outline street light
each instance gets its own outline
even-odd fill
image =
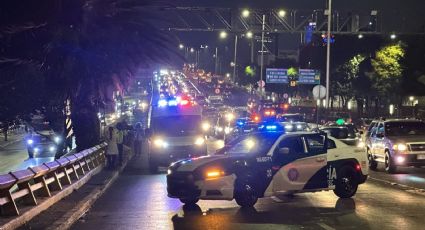
[[[221,31],[219,36],[220,36],[221,39],[223,39],[227,38],[227,32],[225,31]]]
[[[358,37],[360,39],[364,38],[363,37],[363,34],[359,34]]]
[[[249,17],[250,13],[251,12],[247,9],[244,9],[242,12],[242,17],[247,18]]]
[[[390,37],[392,40],[396,39],[397,36],[395,34],[391,34]]]
[[[184,48],[184,45],[183,44],[179,44],[179,48],[182,49]]]
[[[250,31],[249,31],[246,33],[246,37],[249,39],[251,39],[253,37],[253,33]]]
[[[194,48],[190,48],[190,52],[193,53],[194,52]]]
[[[285,10],[284,10],[279,10],[278,13],[279,17],[283,18],[284,16],[285,18],[286,12]]]

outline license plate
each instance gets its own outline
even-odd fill
[[[425,160],[425,154],[421,154],[423,155],[417,155],[417,159],[420,160]]]

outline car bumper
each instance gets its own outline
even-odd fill
[[[425,154],[395,154],[393,157],[395,165],[398,166],[425,166]]]
[[[166,150],[152,150],[150,156],[150,161],[154,161],[157,165],[162,166],[168,166],[169,164],[178,160],[189,158],[198,157],[207,155],[207,149],[206,144],[205,146],[197,147],[171,147]]]
[[[177,198],[181,199],[188,198],[196,198],[208,200],[232,200],[234,192],[234,184],[236,177],[234,174],[222,177],[206,180],[199,180],[195,181],[191,173],[175,173],[173,174],[167,175],[167,190],[169,198]]]

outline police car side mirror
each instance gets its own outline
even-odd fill
[[[283,148],[279,148],[278,153],[284,155],[285,155],[289,154],[290,150],[289,148],[285,147]]]

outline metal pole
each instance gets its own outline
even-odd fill
[[[218,47],[216,47],[215,50],[215,74],[217,74],[218,70]]]
[[[330,34],[331,29],[331,25],[332,9],[332,0],[329,0],[328,5],[328,18],[327,37],[327,47],[326,66],[326,108],[329,108],[329,101],[330,83],[330,40],[331,32]]]
[[[254,43],[252,38],[251,41],[251,63],[249,64],[253,64],[254,62]]]
[[[262,30],[261,47],[261,60],[260,77],[260,85],[263,81],[263,74],[264,56],[264,41],[265,23],[265,16],[263,13],[262,18]],[[262,85],[261,85],[260,86],[260,95],[264,94],[263,93],[263,89]]]
[[[237,49],[238,39],[238,35],[236,34],[235,36],[234,47],[235,45],[234,50],[234,59],[233,74],[233,82],[235,82],[236,78],[236,73],[237,57]]]

